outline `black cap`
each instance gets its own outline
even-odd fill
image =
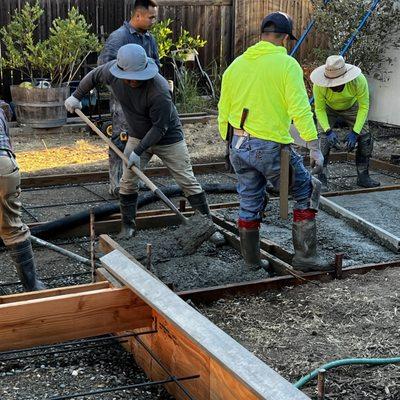
[[[263,20],[261,26],[261,33],[266,32],[283,33],[288,34],[291,40],[298,40],[292,33],[293,29],[293,22],[290,16],[285,13],[281,12],[275,12],[266,16]]]

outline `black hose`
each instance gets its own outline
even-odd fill
[[[48,237],[84,224],[88,223],[90,218],[90,210],[85,210],[78,213],[36,226],[31,228],[32,235],[43,238]],[[96,220],[101,220],[108,216],[120,212],[119,203],[114,203],[98,206],[93,208],[94,215]],[[236,192],[236,184],[205,184],[201,186],[205,192],[211,194],[219,194]],[[138,209],[159,200],[157,196],[151,192],[139,196],[138,203]],[[160,190],[168,197],[173,197],[182,196],[183,192],[178,185],[168,186]]]

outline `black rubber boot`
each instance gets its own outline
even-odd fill
[[[18,274],[25,291],[37,291],[42,290],[46,288],[42,281],[39,280],[36,275],[36,269],[34,257],[31,243],[29,238],[23,242],[12,245],[6,247],[10,250],[10,255],[15,265]]]
[[[366,188],[371,188],[380,186],[380,182],[374,180],[370,177],[369,172],[369,163],[365,163],[367,164],[357,164],[357,173],[358,177],[357,181],[357,185]]]
[[[193,209],[198,211],[202,214],[207,216],[211,218],[211,213],[208,204],[205,192],[203,192],[193,195],[186,197]],[[211,236],[209,240],[217,246],[223,246],[226,242],[224,237],[221,233],[217,231]]]
[[[311,220],[306,220],[295,222],[293,222],[292,233],[293,244],[295,253],[292,262],[292,266],[297,270],[305,272],[330,270],[331,268],[329,263],[323,261],[317,254],[316,219]]]
[[[136,232],[136,225],[135,221],[137,210],[138,197],[138,193],[130,194],[127,195],[119,193],[120,202],[121,220],[121,230],[118,238],[124,239],[128,239],[134,236]]]
[[[266,260],[262,260],[260,254],[260,239],[259,228],[245,228],[239,227],[240,242],[241,248],[241,252],[244,259],[249,270],[255,271],[262,268],[268,272],[269,266],[269,262]]]

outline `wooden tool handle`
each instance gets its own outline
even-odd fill
[[[93,131],[99,135],[117,155],[123,160],[126,165],[128,165],[128,158],[124,154],[105,134],[79,109],[75,109],[76,114],[87,124],[91,127]],[[157,188],[153,183],[140,169],[133,165],[130,169],[140,178],[153,193],[156,192]]]

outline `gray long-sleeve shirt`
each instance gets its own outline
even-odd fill
[[[142,140],[134,150],[139,156],[152,145],[166,145],[176,143],[183,140],[183,135],[182,126],[175,106],[172,100],[171,95],[167,81],[158,73],[153,79],[146,81],[139,87],[133,88],[111,74],[110,69],[117,61],[114,60],[96,68],[84,77],[81,81],[73,96],[80,100],[98,84],[104,84],[109,85],[114,96],[120,103],[129,126],[128,135]]]
[[[131,26],[129,22],[125,21],[121,27],[111,33],[106,42],[104,48],[101,52],[98,58],[98,65],[101,65],[117,58],[117,53],[120,47],[131,43],[140,45],[145,49],[147,56],[153,58],[160,68],[160,64],[157,46],[156,42],[153,36],[150,32],[142,33],[138,32],[135,28]]]

